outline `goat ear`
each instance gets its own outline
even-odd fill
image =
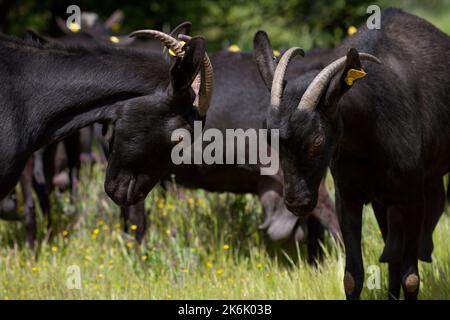
[[[365,73],[362,68],[360,59],[359,54],[357,50],[351,47],[347,55],[345,66],[331,81],[326,92],[324,105],[327,109],[331,107],[334,111],[336,105],[342,97],[353,85],[356,80],[365,76]]]
[[[265,84],[269,91],[271,90],[274,75],[276,67],[275,59],[274,59],[272,47],[268,35],[263,31],[259,31],[254,35],[253,46],[253,56],[259,72]]]
[[[178,39],[178,36],[181,34],[185,35],[189,35],[192,24],[191,22],[187,21],[185,21],[180,24],[172,30],[170,34],[173,38]],[[173,63],[173,57],[169,54],[168,50],[164,45],[163,52],[163,56],[166,61],[171,64]]]
[[[170,71],[172,92],[176,93],[190,87],[195,78],[199,71],[205,54],[206,48],[206,44],[204,38],[200,37],[193,37],[189,42],[185,44],[184,49],[185,53],[183,58],[177,58],[175,62]]]
[[[122,10],[118,9],[119,10],[114,11],[110,17],[108,18],[104,24],[104,27],[109,30],[118,31],[112,29],[117,29],[117,26],[121,27],[120,26],[122,23],[124,19],[124,14]]]
[[[177,39],[180,34],[189,35],[192,25],[193,24],[189,21],[184,21],[186,22],[183,22],[173,29],[170,34],[171,36]]]

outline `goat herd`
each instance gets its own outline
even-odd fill
[[[99,143],[103,161],[107,161],[105,191],[121,208],[122,217],[138,225],[137,240],[141,242],[146,226],[143,200],[156,184],[174,175],[178,184],[213,191],[257,194],[260,198],[267,218],[260,226],[273,241],[307,241],[310,261],[316,260],[325,228],[344,245],[346,254],[344,287],[347,298],[358,299],[363,288],[364,274],[361,247],[362,207],[371,203],[385,243],[380,261],[389,263],[389,298],[399,298],[401,287],[406,299],[416,299],[419,292],[418,260],[430,262],[433,249],[432,234],[444,209],[445,195],[442,177],[450,171],[450,38],[428,22],[397,9],[386,9],[381,12],[381,29],[371,30],[364,26],[333,49],[315,50],[305,53],[299,48],[289,48],[279,59],[275,58],[268,36],[263,30],[255,33],[253,54],[223,51],[208,56],[204,37],[188,37],[191,24],[185,21],[169,34],[153,30],[139,30],[127,37],[114,34],[110,29],[121,17],[116,13],[104,24],[85,15],[80,29],[71,30],[59,21],[67,35],[60,38],[50,38],[29,30],[23,40],[0,34],[0,74],[2,86],[0,92],[0,164],[0,217],[14,216],[17,206],[13,190],[20,179],[25,202],[24,213],[29,245],[34,248],[36,237],[36,221],[32,193],[33,188],[51,227],[49,193],[52,188],[69,186],[75,199],[80,162],[93,163],[92,143]],[[192,131],[196,120],[203,122],[204,129],[214,128],[223,132],[230,128],[279,130],[279,154],[281,165],[278,175],[268,176],[259,174],[260,165],[205,164],[199,165],[174,165],[171,160],[172,134],[177,128]],[[329,167],[334,178],[336,210],[322,181]],[[144,41],[141,37],[152,37],[158,40]]]

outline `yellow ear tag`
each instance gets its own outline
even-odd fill
[[[171,56],[176,57],[177,57],[176,53],[174,52],[172,48],[169,48],[168,51]],[[183,46],[187,43],[184,41],[180,41],[180,42],[182,45]]]
[[[71,22],[69,29],[73,32],[75,33],[80,31],[81,29],[80,25],[79,24],[75,22]]]
[[[275,57],[279,57],[280,55],[280,51],[276,50],[273,50],[273,56]]]
[[[350,35],[351,35],[357,32],[359,30],[354,26],[350,26],[347,30],[347,34]]]
[[[116,44],[120,42],[120,39],[119,38],[115,36],[111,36],[110,39],[111,42]]]
[[[111,30],[115,32],[118,32],[119,31],[121,27],[120,23],[115,23],[111,26]]]
[[[345,83],[346,81],[347,85],[352,86],[354,81],[361,78],[365,77],[367,74],[363,69],[359,70],[354,69],[350,69],[347,73],[347,75],[345,79]]]
[[[235,44],[233,44],[232,46],[231,44],[228,48],[228,51],[231,52],[240,52],[241,50],[239,46]]]

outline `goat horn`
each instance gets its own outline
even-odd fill
[[[177,57],[183,57],[184,55],[183,44],[178,41],[178,40],[167,34],[163,32],[155,30],[148,29],[146,30],[140,30],[132,32],[129,36],[131,37],[140,36],[144,36],[157,38],[159,40],[168,48],[173,50]]]
[[[340,71],[345,67],[347,57],[341,57],[330,64],[321,71],[314,79],[308,87],[303,96],[298,106],[298,110],[314,110],[318,103],[323,93],[327,87],[332,78]],[[376,57],[370,54],[364,53],[359,53],[360,60],[363,60],[381,64],[381,61]]]
[[[287,67],[292,58],[298,55],[304,56],[304,52],[301,48],[293,47],[286,51],[287,52],[283,55],[278,64],[275,71],[271,89],[271,104],[272,108],[277,110],[280,106],[282,93],[283,89],[283,83],[284,79],[287,69]]]
[[[205,116],[208,110],[211,101],[213,89],[213,81],[214,81],[212,64],[211,63],[209,57],[205,51],[205,55],[203,59],[201,68],[200,72],[196,77],[192,85],[192,87],[196,94],[196,98],[194,104],[198,110],[198,111],[201,116]],[[180,34],[179,37],[180,40],[188,41],[192,38],[186,35]]]

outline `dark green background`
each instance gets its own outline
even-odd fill
[[[198,1],[186,0],[146,1],[129,0],[85,1],[30,0],[18,1],[0,0],[0,28],[4,33],[20,35],[26,27],[31,27],[46,34],[55,36],[60,34],[54,21],[56,16],[67,17],[66,8],[73,3],[79,5],[83,11],[95,11],[105,20],[114,10],[120,8],[125,12],[125,19],[121,32],[127,33],[135,29],[146,28],[168,29],[182,21],[189,20],[194,23],[193,34],[200,34],[206,37],[211,50],[216,50],[233,43],[246,50],[251,49],[251,40],[256,30],[263,29],[269,33],[275,47],[284,47],[298,45],[307,48],[314,46],[330,46],[341,40],[350,25],[358,26],[367,19],[366,9],[368,5],[376,4],[381,7],[396,6],[425,17],[444,29],[448,28],[450,7],[450,0],[396,0],[392,1],[356,0],[333,0],[329,1],[303,0],[205,0]]]

